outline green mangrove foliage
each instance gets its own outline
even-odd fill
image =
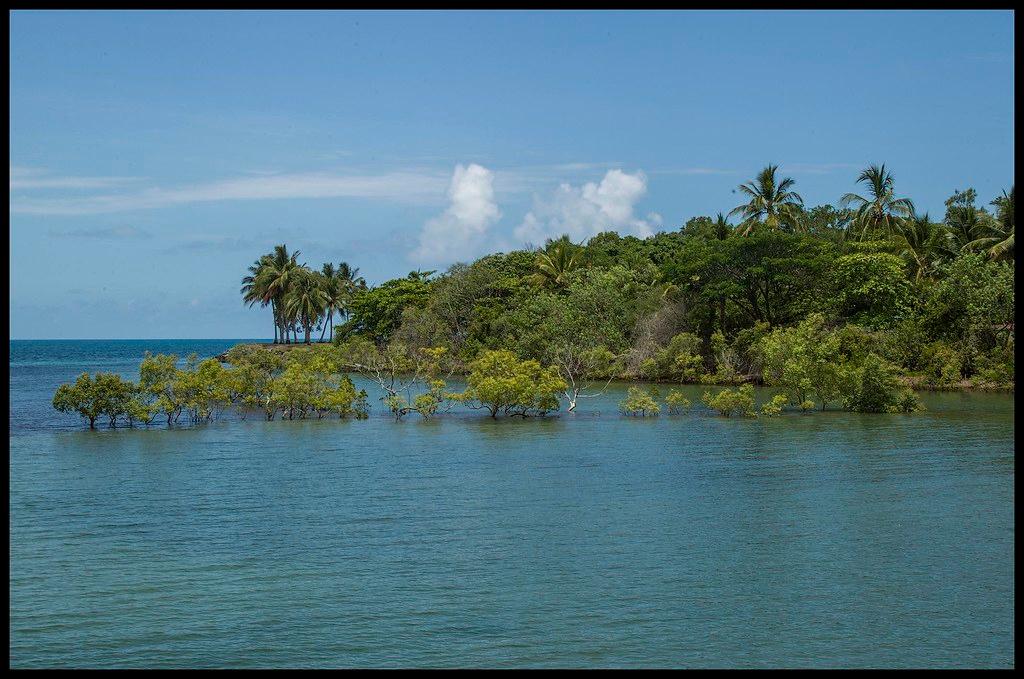
[[[780,415],[789,403],[789,398],[784,394],[777,394],[761,405],[760,416],[765,417],[774,417]]]
[[[470,407],[485,409],[493,419],[499,413],[515,416],[543,415],[559,408],[558,394],[568,387],[554,366],[542,367],[537,361],[518,359],[514,352],[506,350],[484,351],[478,359],[471,363],[465,392],[452,396]]]
[[[630,387],[628,391],[627,396],[619,405],[620,411],[624,414],[636,417],[657,416],[661,410],[654,393],[643,390],[637,387]]]
[[[365,390],[357,391],[351,379],[340,371],[340,364],[333,356],[302,351],[291,351],[287,358],[257,346],[236,346],[227,355],[232,367],[226,368],[215,358],[199,361],[194,354],[186,358],[182,367],[176,355],[153,355],[147,352],[140,365],[138,382],[127,381],[115,374],[82,375],[73,383],[59,386],[53,398],[53,407],[59,411],[79,413],[94,429],[99,416],[105,416],[111,427],[119,422],[149,424],[161,416],[170,425],[186,421],[192,423],[208,422],[230,407],[236,407],[244,417],[251,411],[261,412],[268,421],[279,413],[286,419],[329,416],[365,418],[368,412]]]
[[[692,406],[691,401],[678,391],[671,388],[665,399],[669,414],[676,415],[688,412]]]
[[[713,395],[709,391],[703,394],[702,401],[710,409],[716,411],[727,418],[736,415],[741,415],[747,417],[756,417],[754,390],[750,384],[745,384],[735,389],[724,389]]]

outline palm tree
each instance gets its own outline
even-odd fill
[[[963,252],[977,248],[976,243],[983,243],[997,228],[996,219],[984,209],[975,206],[976,191],[970,188],[964,191],[957,191],[946,202],[947,207],[945,221],[948,228],[947,241],[948,256],[952,258]]]
[[[896,238],[902,247],[900,255],[906,259],[914,275],[914,281],[919,282],[931,273],[936,263],[942,258],[946,234],[943,224],[931,221],[928,214],[920,215],[914,214],[906,219],[901,220],[897,226]]]
[[[323,289],[322,276],[304,266],[300,266],[292,273],[289,288],[284,300],[284,305],[287,316],[301,325],[304,331],[304,341],[307,345],[311,343],[310,336],[311,329],[326,307],[327,296]]]
[[[712,232],[716,240],[724,240],[732,234],[734,229],[733,225],[728,222],[728,218],[720,212],[717,213],[715,221],[712,226]]]
[[[297,262],[299,251],[289,254],[285,244],[276,245],[265,266],[260,273],[260,279],[257,284],[265,289],[268,296],[274,301],[277,314],[277,321],[280,325],[282,331],[281,335],[286,343],[290,343],[289,329],[290,325],[285,310],[283,302],[291,287],[300,269],[304,267]]]
[[[735,228],[742,229],[742,235],[749,235],[759,222],[772,229],[794,228],[796,221],[795,209],[803,205],[803,200],[798,194],[790,190],[795,184],[795,180],[787,177],[779,181],[776,176],[778,166],[769,164],[757,176],[754,180],[738,186],[739,191],[751,199],[747,202],[731,210],[728,215],[739,214],[744,220]]]
[[[985,250],[990,258],[996,260],[1012,259],[1014,254],[1014,187],[1011,188],[1008,194],[1004,189],[1003,195],[993,200],[991,204],[996,207],[996,214],[995,219],[989,222],[988,235],[974,240],[967,245],[968,248]]]
[[[327,263],[322,266],[321,277],[322,288],[325,295],[325,306],[323,314],[326,318],[320,339],[322,343],[325,333],[330,328],[329,342],[333,340],[333,317],[336,311],[340,314],[345,308],[350,294],[346,285],[349,281],[341,277],[341,266],[337,271],[332,263]],[[342,267],[347,267],[346,263],[342,263]]]
[[[853,224],[859,231],[860,239],[864,240],[870,235],[883,234],[887,236],[894,234],[901,220],[911,217],[914,213],[914,207],[910,198],[898,198],[893,194],[894,178],[883,165],[871,165],[858,176],[857,183],[864,183],[868,188],[869,197],[864,197],[854,193],[846,193],[839,202],[842,207],[855,206]]]
[[[544,250],[538,250],[535,265],[537,272],[528,278],[535,284],[542,287],[550,284],[557,288],[568,286],[568,278],[570,273],[580,267],[583,251],[580,247],[572,243],[568,236],[564,235],[557,240],[549,240]]]
[[[266,276],[262,275],[270,263],[271,255],[263,255],[248,268],[249,275],[243,277],[240,292],[243,296],[243,302],[251,307],[258,302],[263,307],[271,304],[274,323],[274,344],[278,344],[278,332],[279,328],[278,315],[274,298],[268,292]]]

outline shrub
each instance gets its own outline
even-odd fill
[[[531,415],[542,415],[559,407],[558,394],[568,386],[555,367],[544,368],[535,360],[520,360],[509,350],[486,351],[470,365],[471,371],[467,379],[467,389],[456,398],[476,408],[484,408],[496,419],[498,412],[525,417]]]
[[[702,401],[708,407],[726,417],[730,417],[736,414],[751,417],[757,417],[754,408],[754,391],[752,385],[744,384],[736,390],[725,389],[712,396],[708,391],[703,396]]]
[[[60,412],[76,412],[89,422],[90,428],[95,428],[95,422],[102,415],[108,418],[110,426],[115,426],[117,418],[137,413],[141,414],[136,403],[136,388],[133,383],[123,380],[119,375],[111,373],[98,373],[93,377],[84,372],[73,384],[65,384],[58,387],[52,400],[53,407]]]
[[[900,390],[895,406],[895,411],[899,412],[910,413],[924,410],[919,398],[915,392],[908,388]]]
[[[660,412],[660,407],[649,392],[645,392],[637,387],[630,387],[627,394],[627,398],[619,404],[620,411],[628,415],[644,417],[648,415],[658,415]]]
[[[767,417],[773,417],[781,414],[784,408],[789,402],[789,398],[784,394],[777,394],[768,401],[763,404],[761,410],[760,415]]]
[[[665,399],[668,409],[669,414],[675,415],[688,411],[691,407],[691,401],[675,389],[671,389]]]
[[[874,413],[897,412],[903,402],[905,394],[891,368],[883,359],[872,353],[867,356],[859,370],[853,384],[853,392],[847,397],[847,407],[855,412]]]

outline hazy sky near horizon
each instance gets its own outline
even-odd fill
[[[866,164],[885,162],[895,175],[897,191],[937,218],[952,191],[973,186],[984,204],[1012,185],[1013,179],[1013,14],[1009,12],[288,12],[14,12],[10,16],[10,309],[12,338],[269,337],[269,311],[243,307],[237,289],[247,266],[276,243],[285,242],[311,266],[347,260],[374,284],[417,268],[432,269],[569,232],[577,241],[608,228],[641,236],[678,228],[692,216],[727,211],[740,202],[734,189],[769,162],[778,163],[808,204],[836,203]]]

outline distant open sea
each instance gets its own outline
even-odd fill
[[[788,414],[772,419],[724,419],[699,406],[701,387],[682,387],[696,405],[691,415],[633,419],[616,412],[627,385],[612,385],[602,397],[581,401],[580,412],[541,419],[496,421],[466,409],[428,421],[387,417],[369,384],[373,413],[368,421],[225,419],[201,426],[86,429],[77,417],[55,413],[49,404],[56,387],[85,371],[115,371],[135,379],[143,351],[214,356],[242,340],[100,340],[92,341],[10,341],[10,665],[16,667],[1013,667],[1014,663],[1014,397],[1006,394],[922,393],[927,411],[916,415]]]

